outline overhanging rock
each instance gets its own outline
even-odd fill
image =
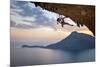
[[[83,25],[85,25],[92,31],[95,36],[95,6],[93,5],[79,5],[69,4],[65,4],[51,3],[50,3],[36,2],[30,2],[33,3],[37,6],[39,6],[43,8],[44,9],[54,12],[58,13],[62,15],[66,15],[64,16],[69,17],[78,24],[77,25],[77,26],[85,24]]]

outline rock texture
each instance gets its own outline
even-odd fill
[[[37,6],[39,6],[43,8],[44,9],[54,12],[58,13],[62,15],[66,15],[64,16],[69,17],[78,24],[76,25],[79,26],[81,25],[82,27],[83,24],[87,26],[93,33],[95,36],[95,6],[91,5],[79,5],[69,4],[65,4],[51,3],[50,3],[36,2],[30,2],[33,3]]]

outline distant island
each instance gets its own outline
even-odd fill
[[[34,46],[26,45],[22,45],[22,48],[33,48],[37,47],[40,48],[38,47],[43,48],[45,47],[41,46]]]
[[[67,50],[82,50],[95,48],[95,37],[92,36],[87,34],[81,33],[79,33],[75,31],[73,32],[67,37],[61,41],[54,44],[49,45],[45,47],[41,46],[34,46],[24,45],[21,47],[26,48],[37,48],[35,47],[41,48],[45,48],[54,49]]]

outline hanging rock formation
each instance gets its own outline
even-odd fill
[[[64,4],[50,3],[36,2],[30,2],[33,3],[37,6],[39,6],[43,8],[44,9],[54,12],[59,14],[64,15],[67,17],[69,17],[78,24],[76,25],[80,27],[80,25],[83,26],[83,24],[87,26],[93,33],[95,36],[95,6],[93,5],[80,5],[68,4]]]

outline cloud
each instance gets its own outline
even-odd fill
[[[21,28],[22,25],[22,28],[26,28],[24,27],[28,28],[32,28],[33,27],[34,28],[42,26],[50,27],[54,27],[55,22],[56,24],[56,19],[58,14],[51,12],[48,11],[43,9],[42,8],[38,6],[39,7],[34,7],[36,6],[32,3],[25,1],[11,1],[11,27],[14,27]],[[16,25],[13,25],[14,24]]]
[[[11,19],[11,27],[15,27],[20,28],[22,27],[23,28],[27,27],[25,28],[35,28],[34,25],[35,27],[35,23],[31,23],[35,21],[35,18],[27,16],[26,17],[22,16],[16,12],[13,12],[12,10]]]

